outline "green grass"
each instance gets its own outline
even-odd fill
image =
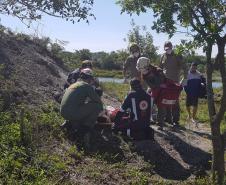
[[[111,82],[103,82],[105,83],[101,83],[105,92],[112,96],[116,98],[121,102],[123,101],[128,92],[130,87],[129,88],[129,84],[122,84]]]
[[[108,70],[96,69],[95,67],[94,72],[97,77],[106,77],[123,78],[123,75],[122,70]]]
[[[68,169],[66,162],[61,158],[60,154],[54,152],[50,152],[49,148],[45,149],[51,141],[50,136],[56,140],[56,136],[60,137],[61,133],[58,129],[60,123],[62,119],[54,109],[53,105],[49,104],[47,108],[45,106],[46,112],[40,111],[32,111],[24,108],[25,112],[21,118],[20,107],[15,107],[16,113],[14,109],[9,112],[0,112],[0,175],[0,184],[54,184],[62,173],[66,172]]]
[[[110,82],[104,82],[106,83],[102,83],[103,88],[105,92],[115,97],[122,103],[129,90],[130,89],[129,84],[121,84]],[[208,111],[207,100],[205,99],[199,99],[198,110],[197,115],[198,121],[204,123],[209,124],[209,118]],[[184,91],[183,90],[180,96],[180,101],[181,115],[181,119],[180,121],[182,125],[185,125],[187,123],[187,119],[188,115],[186,108],[186,95]],[[218,89],[214,89],[215,99],[216,103],[216,107],[219,107],[220,97],[222,93],[222,89],[220,88]],[[226,115],[225,115],[223,120],[222,121],[221,128],[222,132],[226,130]]]
[[[79,174],[91,184],[103,184],[109,182],[125,184],[141,184],[145,185],[151,183],[159,185],[171,184],[186,185],[211,185],[211,181],[208,177],[201,179],[187,180],[183,182],[174,182],[165,180],[161,180],[153,174],[152,167],[149,166],[150,164],[144,161],[140,164],[130,164],[125,160],[109,163],[105,155],[95,154],[97,155],[89,155],[83,151],[79,151],[76,144],[68,145],[67,140],[64,136],[64,133],[60,130],[59,125],[64,121],[59,114],[59,107],[53,103],[49,103],[36,112],[24,107],[25,113],[23,119],[20,118],[21,107],[15,107],[9,112],[0,112],[0,184],[74,184],[66,177],[62,180],[66,173]],[[107,92],[115,96],[122,102],[129,89],[129,84],[103,83],[102,85]],[[204,122],[208,123],[208,116],[206,100],[200,103],[198,117]],[[184,106],[185,100],[185,95],[183,92],[181,96],[182,120],[185,121],[187,114]],[[21,131],[21,125],[22,119],[24,126]],[[215,90],[215,93],[221,93],[221,90]],[[25,138],[24,142],[21,138]]]

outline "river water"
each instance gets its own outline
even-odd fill
[[[116,78],[102,77],[100,77],[98,78],[100,82],[108,82],[121,83],[119,84],[123,83],[124,79]],[[213,87],[214,88],[218,88],[222,87],[222,83],[220,82],[214,82],[212,83]]]

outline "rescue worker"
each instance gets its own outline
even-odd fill
[[[168,42],[165,42],[164,47],[165,52],[162,56],[160,60],[160,64],[159,67],[163,70],[166,77],[167,78],[177,83],[182,83],[182,86],[185,86],[187,82],[187,74],[188,72],[187,67],[182,57],[183,56],[176,55],[173,50],[173,46],[171,42],[170,41],[166,41]],[[171,124],[175,125],[179,125],[180,115],[180,110],[179,101],[177,101],[177,103],[171,108],[167,109],[166,121]],[[183,80],[180,80],[180,76],[182,70],[183,72]]]
[[[150,123],[151,101],[151,97],[146,93],[142,87],[141,83],[138,79],[134,78],[130,81],[131,90],[125,99],[118,113],[116,114],[115,123],[113,130],[114,131],[121,127],[126,133],[129,136],[136,140],[151,139],[153,139],[154,135],[153,131],[150,127]],[[129,119],[127,125],[126,125],[125,121],[120,123],[120,119],[121,121],[123,116],[128,110],[130,111],[130,115],[128,119]],[[121,124],[122,125],[117,125],[117,124]]]
[[[129,79],[135,78],[140,79],[140,74],[138,70],[136,69],[136,65],[137,61],[141,54],[140,55],[140,50],[139,46],[136,43],[132,43],[129,48],[130,55],[126,60],[123,66],[123,73],[125,81],[126,83],[128,78],[131,78]]]
[[[97,119],[98,115],[103,109],[103,105],[100,98],[92,86],[94,82],[93,74],[91,69],[87,68],[81,70],[79,80],[75,83],[74,83],[67,88],[65,94],[64,94],[61,102],[60,111],[61,114],[64,119],[67,120],[62,126],[73,130],[77,129],[79,133],[85,136],[86,140],[85,144],[89,143],[89,134],[91,130],[92,130]]]
[[[152,65],[151,64],[149,59],[145,57],[140,57],[137,62],[136,68],[141,72],[141,77],[148,86],[149,88],[148,92],[149,91],[159,88],[161,84],[165,83],[166,79],[162,69]],[[157,121],[159,126],[159,130],[163,128],[164,121],[164,117],[166,114],[166,109],[158,107]]]

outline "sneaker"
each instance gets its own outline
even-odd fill
[[[69,127],[70,123],[68,120],[65,120],[60,126],[62,129],[67,128]]]
[[[159,126],[158,125],[157,130],[163,131],[163,129],[164,131],[163,126]]]
[[[180,126],[179,122],[174,122],[173,124],[173,128],[180,128]]]
[[[191,118],[191,122],[194,124],[198,123],[197,122],[194,118]]]
[[[173,121],[173,126],[179,126],[181,124],[177,121],[175,121],[174,123]]]

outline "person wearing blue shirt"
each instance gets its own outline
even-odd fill
[[[194,123],[196,123],[196,116],[198,108],[198,100],[200,95],[200,91],[203,85],[204,85],[202,82],[203,77],[201,73],[197,70],[197,63],[193,62],[188,73],[187,80],[187,84],[184,88],[184,89],[186,93],[186,106],[188,114],[188,119],[192,121]],[[193,107],[192,112],[191,111],[191,107]]]

